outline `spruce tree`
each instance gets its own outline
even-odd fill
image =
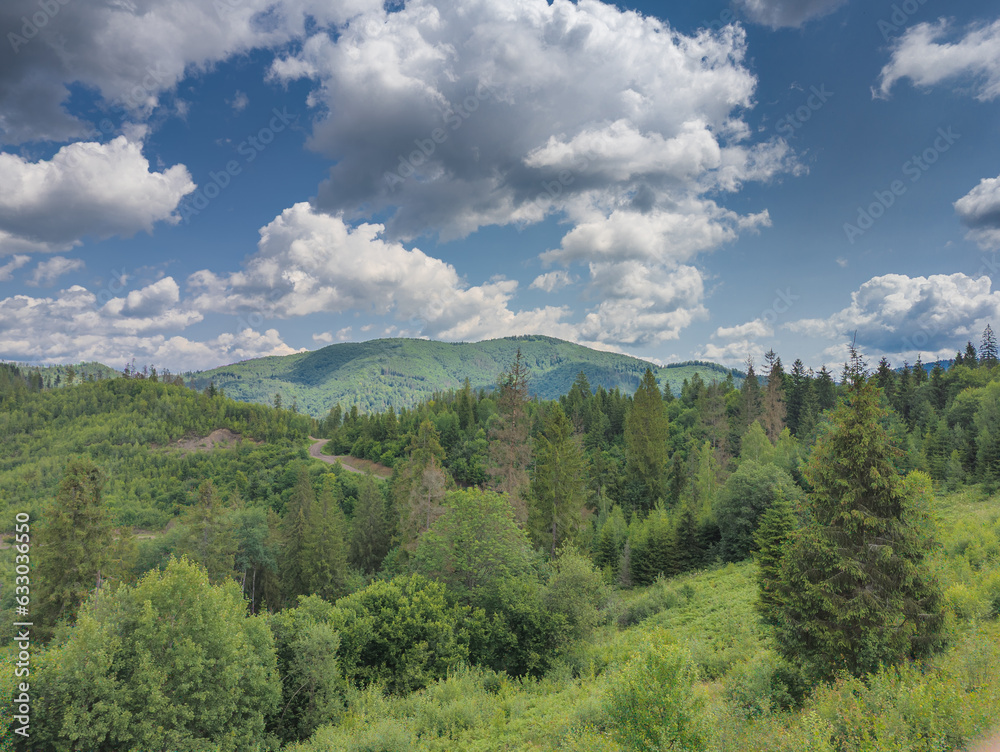
[[[389,549],[390,541],[387,524],[385,499],[372,476],[366,474],[360,482],[358,499],[355,506],[350,551],[350,559],[352,564],[366,573],[373,573],[378,570]]]
[[[813,490],[808,499],[808,523],[789,542],[777,580],[766,582],[768,592],[775,595],[770,616],[776,624],[775,634],[780,652],[788,659],[799,664],[807,681],[826,679],[841,669],[858,676],[924,651],[936,642],[942,623],[940,590],[923,563],[929,544],[917,520],[927,512],[920,508],[893,464],[897,451],[881,423],[886,414],[880,405],[877,387],[866,375],[862,358],[852,349],[851,369],[846,398],[831,414],[831,430],[818,440],[805,474]]]
[[[308,578],[307,574],[309,553],[307,546],[307,541],[311,524],[311,516],[315,502],[315,495],[309,473],[303,468],[298,471],[297,481],[286,507],[285,514],[281,522],[281,532],[282,554],[280,561],[282,585],[285,599],[294,603],[297,596],[308,594]]]
[[[626,473],[639,490],[638,507],[643,510],[650,510],[658,501],[667,499],[668,418],[659,388],[651,369],[647,368],[633,399],[632,405],[626,417],[624,432],[626,455]]]
[[[991,367],[997,364],[998,360],[998,354],[996,338],[991,326],[987,324],[983,332],[981,344],[979,352],[979,360],[982,365],[986,367]]]
[[[978,362],[977,352],[975,347],[969,340],[967,343],[963,360],[964,365],[973,368],[977,366]]]
[[[772,442],[776,441],[781,432],[785,428],[787,411],[784,396],[784,386],[785,376],[781,361],[772,348],[765,355],[768,378],[767,386],[763,396],[762,422],[767,436]]]
[[[490,434],[488,474],[492,477],[494,490],[506,494],[519,524],[524,525],[527,519],[526,495],[529,485],[527,469],[530,464],[532,453],[530,438],[530,420],[527,409],[529,372],[518,347],[514,363],[499,377],[498,415],[500,419]]]
[[[529,514],[529,525],[536,542],[548,549],[551,556],[555,556],[562,543],[573,538],[583,519],[582,515],[585,499],[584,474],[584,459],[579,445],[573,435],[573,427],[560,406],[555,404],[547,417],[544,433],[538,440],[536,459],[531,488],[531,506]]]
[[[796,525],[795,517],[792,504],[783,492],[779,490],[772,504],[762,517],[754,535],[755,549],[753,553],[757,568],[757,580],[759,588],[758,610],[767,622],[772,623],[780,608],[781,602],[776,585],[780,581],[781,564],[786,545]]]
[[[315,594],[331,602],[346,594],[347,559],[346,524],[341,505],[343,493],[335,476],[329,474],[324,476],[322,489],[312,509],[304,547],[305,559],[303,572],[308,594]]]
[[[786,401],[786,423],[792,434],[798,436],[805,405],[806,389],[810,386],[805,366],[801,359],[796,359],[793,364],[787,384]]]
[[[106,581],[118,573],[109,570],[113,565],[116,532],[109,521],[102,499],[104,476],[100,469],[88,458],[73,459],[67,464],[56,498],[47,508],[37,531],[35,559],[39,584],[31,620],[38,624],[43,635],[48,635],[59,621],[75,619],[77,610],[90,593],[101,588]]]
[[[824,364],[820,370],[815,381],[816,404],[818,413],[832,409],[836,406],[836,388],[831,374]]]
[[[763,404],[759,382],[754,369],[754,362],[752,357],[748,356],[746,363],[747,371],[741,390],[741,397],[739,407],[739,424],[738,429],[740,434],[755,421],[762,417],[763,411]]]
[[[198,489],[198,501],[182,517],[185,533],[178,546],[178,554],[187,556],[205,568],[212,584],[218,584],[235,575],[235,557],[237,550],[237,542],[225,509],[211,480],[206,480],[201,483]]]
[[[896,380],[896,376],[891,367],[890,363],[886,357],[882,357],[878,365],[876,373],[874,377],[876,384],[882,392],[886,400],[890,405],[894,403]]]

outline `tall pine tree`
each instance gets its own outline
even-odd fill
[[[774,597],[770,617],[776,624],[777,647],[788,660],[799,663],[807,680],[821,680],[842,669],[858,676],[924,651],[936,641],[942,622],[939,588],[922,561],[929,544],[915,520],[927,512],[920,508],[893,464],[897,451],[881,423],[886,413],[880,405],[877,387],[866,375],[862,358],[853,349],[846,398],[831,414],[831,430],[819,439],[805,473],[813,490],[808,499],[808,523],[794,535],[783,558],[777,581],[765,581],[766,592]]]
[[[529,374],[519,347],[514,362],[499,378],[498,414],[500,419],[490,435],[488,473],[492,477],[494,490],[507,495],[519,524],[524,525],[527,519],[526,495],[529,487],[528,469],[532,454],[530,438],[530,419],[527,411]]]
[[[581,448],[573,435],[573,425],[557,403],[549,412],[543,434],[538,441],[531,496],[532,504],[529,515],[530,528],[536,541],[549,550],[553,558],[563,542],[572,539],[583,520],[582,514],[585,500],[584,473],[585,464]]]
[[[662,396],[651,369],[647,369],[633,399],[632,405],[626,417],[624,431],[626,455],[626,473],[639,492],[638,508],[648,512],[658,501],[667,499],[668,418]]]

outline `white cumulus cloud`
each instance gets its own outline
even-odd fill
[[[986,322],[1000,321],[1000,291],[991,291],[992,280],[986,276],[975,278],[961,273],[912,277],[900,274],[890,274],[871,278],[851,294],[851,304],[827,319],[804,319],[786,324],[787,329],[818,338],[848,342],[856,337],[857,346],[867,354],[901,354],[913,357],[921,352],[926,360],[949,357],[968,340],[977,338]]]
[[[114,235],[129,237],[142,230],[149,232],[157,221],[177,222],[175,210],[181,198],[196,187],[185,165],[176,165],[161,172],[151,171],[140,144],[120,136],[107,143],[81,142],[62,147],[51,159],[31,162],[12,154],[0,153],[0,255],[18,252],[61,252],[79,244],[84,236],[104,238]]]
[[[752,21],[775,28],[801,26],[808,21],[828,15],[847,3],[849,0],[737,0],[737,4]]]
[[[957,79],[967,79],[976,97],[984,102],[1000,97],[1000,20],[987,24],[972,25],[957,41],[945,41],[949,31],[949,22],[943,19],[935,23],[921,23],[911,28],[895,43],[890,61],[882,68],[878,92],[882,96],[888,96],[893,86],[902,79],[909,78],[915,86],[926,87]]]
[[[969,229],[968,237],[987,250],[1000,250],[1000,175],[996,178],[985,178],[967,194],[955,202],[954,206],[961,220]]]

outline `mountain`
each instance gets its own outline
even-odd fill
[[[518,347],[531,373],[530,394],[549,400],[567,393],[579,371],[585,373],[592,387],[618,388],[630,394],[636,389],[646,368],[652,368],[661,386],[667,383],[676,395],[684,381],[697,373],[707,382],[723,380],[731,373],[738,385],[742,380],[742,373],[713,363],[694,361],[660,367],[634,357],[592,349],[550,337],[530,335],[468,343],[451,343],[399,338],[331,345],[312,352],[250,360],[206,371],[183,374],[188,386],[201,390],[213,383],[230,397],[241,401],[271,403],[279,393],[286,408],[295,403],[299,409],[321,418],[338,402],[346,408],[355,404],[365,413],[413,406],[437,392],[460,387],[468,377],[473,388],[492,389],[499,374],[512,364]]]

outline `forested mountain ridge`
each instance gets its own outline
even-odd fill
[[[438,392],[460,388],[467,378],[474,390],[495,388],[497,375],[511,365],[519,348],[531,375],[529,395],[551,400],[568,393],[576,376],[582,371],[593,386],[630,394],[636,390],[646,369],[651,367],[661,388],[667,385],[677,394],[683,382],[698,372],[705,383],[722,380],[731,373],[737,386],[743,381],[741,372],[712,363],[692,361],[660,367],[630,356],[596,350],[550,337],[531,335],[468,343],[452,343],[410,339],[386,339],[331,345],[312,352],[255,359],[210,370],[183,374],[190,387],[201,390],[213,383],[230,397],[242,401],[272,404],[278,394],[286,408],[295,403],[298,409],[317,417],[325,416],[334,405],[340,403],[345,410],[356,404],[362,413],[381,412],[389,408],[411,408]]]

